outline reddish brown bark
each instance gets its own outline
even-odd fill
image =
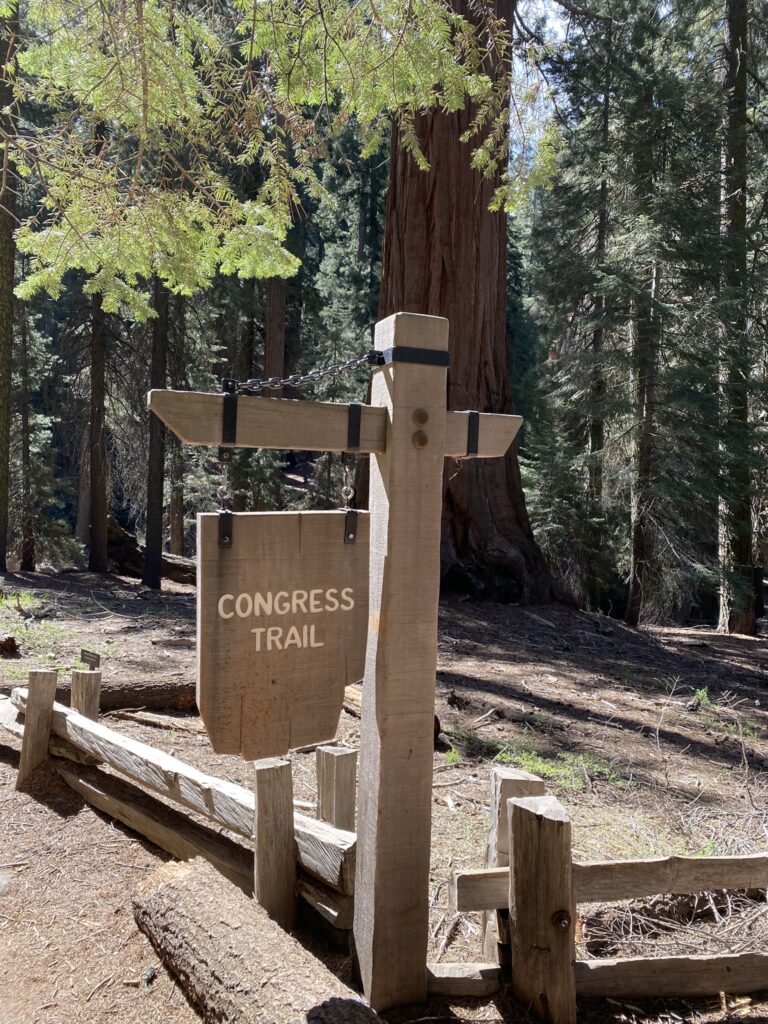
[[[435,110],[417,119],[418,139],[431,168],[422,172],[400,144],[396,128],[392,138],[379,318],[401,311],[448,317],[450,325],[450,357],[448,408],[501,413],[514,412],[508,377],[508,346],[506,332],[506,216],[487,209],[498,181],[486,179],[471,167],[471,147],[458,141],[473,117],[470,107],[450,115]],[[450,580],[474,586],[492,584],[498,592],[527,601],[544,601],[552,597],[552,579],[532,534],[525,505],[515,448],[505,458],[445,464],[442,571]],[[497,4],[498,14],[511,15],[511,4]],[[460,0],[453,5],[469,17],[469,7]]]

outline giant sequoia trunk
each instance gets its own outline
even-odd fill
[[[726,0],[724,41],[725,67],[723,83],[726,105],[722,152],[721,300],[723,312],[721,363],[721,422],[728,435],[722,466],[723,495],[720,518],[720,561],[722,577],[719,625],[723,631],[755,635],[755,617],[750,452],[749,402],[750,356],[747,329],[747,37],[748,0]]]
[[[14,231],[16,224],[15,179],[12,162],[7,160],[0,182],[0,572],[5,572],[7,565],[10,483],[10,432],[11,414],[13,326],[14,321],[13,300],[15,261]],[[0,19],[0,127],[9,139],[15,130],[15,118],[10,112],[13,100],[12,76],[10,70],[13,64],[18,34],[18,8],[12,4],[12,15]]]
[[[399,311],[441,316],[449,319],[450,357],[448,408],[500,413],[513,412],[508,375],[508,347],[506,333],[506,216],[487,209],[498,181],[486,179],[471,168],[471,147],[459,141],[474,116],[470,105],[454,115],[435,110],[419,117],[416,127],[420,145],[431,167],[422,172],[401,144],[396,127],[393,132],[389,178],[379,315],[380,319]],[[546,601],[552,596],[552,580],[530,529],[521,483],[516,451],[513,447],[504,459],[472,460],[445,466],[442,566],[446,580],[476,587],[492,584],[496,593],[528,601]],[[510,0],[498,0],[496,13],[509,19],[512,9]],[[454,7],[462,14],[472,18],[472,7],[464,0],[455,0]]]
[[[162,572],[164,488],[165,428],[157,416],[150,412],[146,510],[146,536],[144,569],[141,581],[150,588],[160,589]],[[156,315],[153,322],[150,385],[153,390],[166,388],[166,377],[168,342],[168,291],[156,276],[153,285],[153,307]]]

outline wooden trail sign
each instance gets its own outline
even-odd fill
[[[231,545],[218,545],[218,513],[198,515],[198,706],[214,750],[254,759],[281,755],[294,748],[335,738],[346,685],[363,677],[368,615],[368,514],[358,514],[356,543],[345,543],[345,513],[341,511],[233,513]]]
[[[448,357],[448,322],[443,319],[400,312],[376,325],[375,345],[382,362],[373,374],[371,405],[351,406],[238,395],[235,430],[223,395],[150,391],[149,407],[183,441],[194,444],[332,451],[353,450],[371,455],[368,620],[361,728],[354,937],[365,994],[376,1010],[426,999],[434,702],[439,584],[439,551],[444,457],[497,457],[505,454],[522,423],[521,417],[445,410]],[[254,749],[245,734],[254,729],[264,738],[273,727],[289,737],[276,704],[265,700],[259,707],[268,720],[247,722],[239,715],[240,749]],[[317,589],[338,587],[342,584],[330,573],[317,582]],[[291,546],[285,550],[285,573],[296,556]],[[334,666],[342,680],[348,666],[341,657]],[[258,581],[260,568],[255,561],[246,576]],[[355,445],[350,442],[352,419],[359,424]],[[238,715],[237,702],[229,705],[232,716]],[[324,677],[323,687],[339,686]],[[205,540],[203,558],[212,541]]]

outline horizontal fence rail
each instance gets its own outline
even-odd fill
[[[668,957],[664,958],[636,958],[575,961],[576,992],[579,996],[632,998],[673,997],[689,998],[711,996],[723,992],[731,994],[748,994],[768,989],[768,956],[754,953]]]
[[[573,881],[577,902],[608,902],[640,898],[661,894],[693,894],[704,890],[768,888],[768,855],[756,854],[745,856],[702,858],[680,856],[633,861],[610,861],[573,864]],[[455,873],[452,881],[451,892],[452,904],[457,911],[479,911],[506,908],[509,888],[509,868],[471,870]]]
[[[251,790],[200,771],[176,758],[130,737],[125,736],[62,705],[54,702],[51,726],[52,734],[149,789],[204,816],[237,834],[250,838],[253,833],[255,798]],[[349,895],[354,889],[356,835],[300,814],[294,813],[294,824],[299,866],[337,891]],[[26,707],[27,692],[26,688],[15,688],[10,696],[13,706],[23,713]]]

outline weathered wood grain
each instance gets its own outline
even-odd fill
[[[355,830],[356,794],[356,777],[358,753],[356,749],[333,746],[320,746],[316,752],[317,796],[317,818],[337,827],[350,831]]]
[[[348,408],[342,404],[240,395],[238,401],[236,447],[260,447],[304,451],[344,451],[348,443]],[[221,445],[223,394],[161,390],[151,390],[148,394],[148,407],[186,444]],[[362,409],[359,451],[365,453],[384,450],[386,435],[386,412],[382,409],[364,405]]]
[[[101,670],[74,670],[71,674],[70,702],[72,708],[86,717],[94,720],[98,720],[102,677]]]
[[[5,731],[18,739],[22,739],[24,730],[24,716],[16,707],[9,697],[0,696],[0,726]],[[98,763],[96,759],[78,749],[66,741],[51,733],[49,740],[48,753],[53,756],[84,764],[93,765]]]
[[[299,877],[297,883],[297,895],[304,900],[327,921],[336,928],[342,930],[350,930],[353,925],[354,902],[352,896],[338,893],[307,875],[302,873]]]
[[[172,756],[83,717],[70,709],[54,703],[51,727],[55,734],[138,783],[205,816],[237,834],[251,838],[253,828],[255,799],[251,790],[202,772]],[[302,868],[340,892],[352,893],[354,884],[356,836],[294,811],[294,824],[299,863]],[[12,699],[17,708],[24,710],[27,698],[25,688],[13,690]]]
[[[33,771],[47,758],[57,679],[57,671],[40,671],[29,672],[28,696],[20,762],[16,780],[16,789],[22,789],[26,786]]]
[[[256,902],[247,898],[200,859],[182,864],[163,865],[141,883],[132,900],[136,921],[205,1021],[227,1021],[231,1024],[373,1024],[380,1019],[315,956],[274,922]]]
[[[265,447],[274,449],[344,451],[348,443],[348,409],[346,405],[265,397],[239,396],[236,447]],[[148,393],[148,406],[185,444],[220,445],[223,401],[222,394],[163,390],[153,390]],[[477,458],[502,456],[512,443],[522,424],[521,416],[480,413]],[[365,405],[361,408],[360,453],[379,453],[384,451],[386,441],[387,417],[385,408]],[[443,412],[445,422],[444,455],[451,457],[467,457],[468,411]]]
[[[368,619],[368,513],[358,513],[356,543],[345,543],[345,512],[337,511],[234,513],[231,544],[225,548],[218,544],[219,515],[214,512],[198,515],[198,589],[197,612],[198,650],[197,703],[214,751],[239,755],[249,760],[284,755],[290,750],[335,739],[346,685],[361,678],[365,661],[365,641]]]
[[[501,969],[498,964],[484,963],[432,963],[427,966],[427,993],[436,996],[485,998],[498,992],[500,987]]]
[[[577,902],[610,902],[662,894],[686,894],[723,889],[768,888],[768,855],[756,854],[730,857],[676,857],[629,861],[592,862],[572,865],[573,883]],[[455,873],[451,883],[451,897],[457,910],[466,912],[500,908],[507,904],[508,868],[466,870]]]
[[[756,953],[709,955],[656,958],[636,958],[576,961],[575,968],[576,988],[578,995],[586,997],[651,998],[677,997],[684,998],[715,996],[722,992],[732,995],[746,994],[768,990],[768,955]]]
[[[585,902],[633,899],[660,894],[691,894],[703,891],[721,889],[762,888],[768,887],[768,855],[757,854],[731,857],[692,857],[678,856],[632,861],[609,861],[573,865],[574,882],[578,900]]]
[[[485,865],[489,868],[508,866],[508,839],[507,800],[516,797],[539,796],[545,794],[545,783],[537,776],[516,768],[496,765],[491,771],[490,790],[490,823]],[[509,940],[508,911],[506,907],[495,911],[485,910],[483,921],[483,954],[492,962],[505,963],[509,961]]]
[[[441,367],[396,362],[373,373],[371,403],[384,408],[389,422],[386,451],[371,459],[369,506],[371,510],[369,623],[361,725],[360,801],[358,811],[358,838],[360,852],[355,890],[355,942],[365,994],[376,1009],[425,999],[426,990],[432,767],[440,530],[445,432],[446,369]],[[398,313],[376,325],[375,345],[379,351],[397,345],[446,350],[448,321],[438,318]]]
[[[555,798],[543,796],[508,800],[509,868],[509,905],[513,987],[516,998],[530,1006],[537,1017],[552,1024],[576,1024],[576,998],[574,976],[576,910],[572,882],[571,824],[565,810]]]
[[[460,912],[473,912],[500,909],[508,907],[509,885],[509,867],[472,869],[455,872],[451,879],[449,896],[451,907]]]
[[[296,864],[293,818],[293,789],[291,763],[286,759],[272,758],[254,762],[254,791],[255,797],[254,820],[254,897],[273,919],[289,931],[293,925],[295,909]]]
[[[479,413],[478,452],[473,456],[467,456],[468,423],[469,413],[465,411],[451,411],[446,413],[445,456],[460,458],[478,458],[499,457],[504,455],[514,440],[523,422],[523,418],[515,415]]]

